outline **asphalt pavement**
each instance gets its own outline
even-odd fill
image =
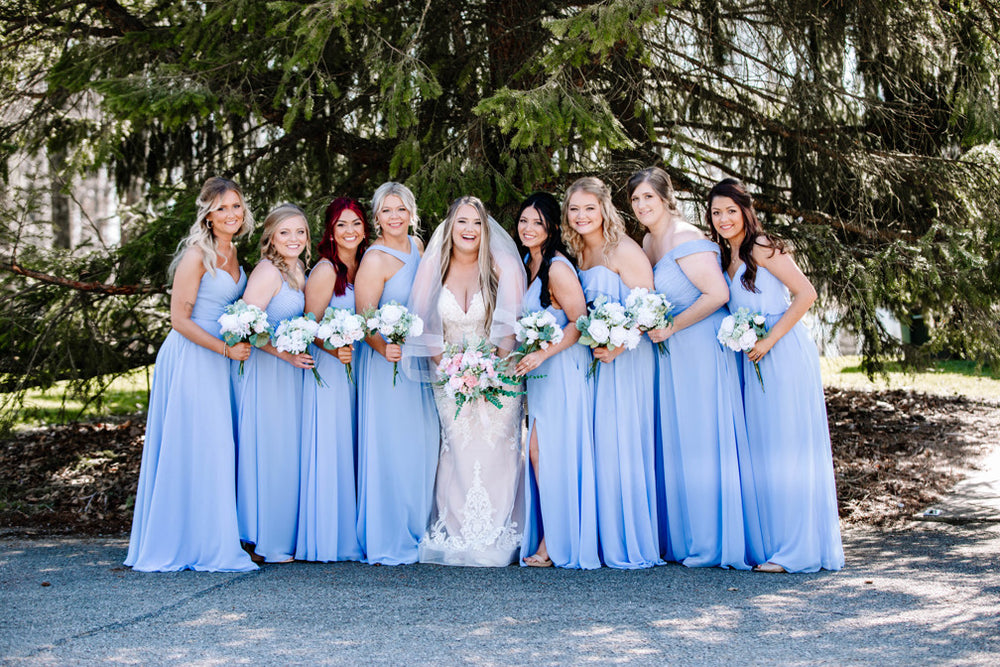
[[[539,665],[594,663],[667,664],[999,664],[1000,655],[1000,523],[915,522],[905,531],[844,530],[847,565],[843,571],[801,575],[771,575],[670,565],[642,571],[574,571],[520,568],[476,569],[424,565],[379,567],[354,563],[269,565],[254,573],[138,573],[120,565],[127,547],[125,539],[0,537],[0,655],[5,665],[127,664],[428,664]]]

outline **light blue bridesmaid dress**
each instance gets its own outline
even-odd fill
[[[299,495],[299,467],[304,371],[263,350],[254,350],[246,363],[243,377],[236,376],[237,363],[233,363],[233,377],[238,399],[237,461],[237,504],[241,540],[255,545],[254,551],[268,562],[281,562],[293,558],[295,553]],[[268,304],[266,310],[270,327],[275,327],[283,320],[303,315],[304,294],[283,280],[281,288]],[[308,378],[315,382],[311,372]]]
[[[323,561],[361,560],[362,554],[357,538],[356,526],[357,514],[355,473],[356,447],[356,383],[349,382],[343,362],[313,344],[309,350],[317,369],[327,386],[318,386],[311,372],[303,373],[302,427],[297,542],[295,556],[296,560]],[[354,287],[349,285],[342,296],[332,295],[328,307],[355,310]]]
[[[817,350],[803,324],[799,322],[770,349],[759,362],[763,385],[758,381],[752,362],[741,352],[744,380],[744,403],[756,494],[760,517],[765,561],[774,562],[790,572],[814,572],[820,569],[836,570],[844,566],[830,439]],[[764,314],[767,328],[774,326],[790,304],[788,291],[782,282],[763,267],[758,267],[755,283],[757,293],[748,292],[740,280],[746,266],[741,266],[730,283],[730,310],[734,312],[741,307]]]
[[[736,356],[719,344],[716,336],[722,320],[728,313],[724,306],[711,315],[671,336],[666,342],[669,354],[657,354],[657,440],[658,512],[661,550],[665,559],[692,567],[719,566],[746,569],[761,560],[762,549]],[[675,317],[692,305],[702,294],[677,264],[680,259],[696,253],[713,252],[721,270],[718,245],[706,239],[683,242],[663,256],[654,267],[654,287],[669,300]]]
[[[175,571],[184,569],[235,572],[257,569],[240,545],[237,521],[234,469],[235,463],[228,360],[222,355],[197,345],[172,329],[157,354],[147,420],[145,440],[126,565],[142,571]],[[214,277],[206,272],[201,279],[191,318],[198,325],[221,340],[218,319],[225,307],[241,296],[247,280],[242,272],[237,283],[227,271],[218,268]]]
[[[437,411],[430,385],[409,379],[401,370],[393,387],[393,364],[366,344],[361,344],[358,356],[358,502],[357,535],[367,563],[389,565],[416,563],[418,556],[418,543],[426,530],[432,501],[440,435]],[[379,306],[392,301],[406,305],[420,259],[417,243],[411,238],[409,255],[380,245],[370,247],[366,252],[383,252],[405,263],[385,284]]]
[[[609,364],[599,362],[595,381],[594,436],[599,542],[603,562],[610,567],[630,569],[651,567],[660,563],[656,502],[654,408],[653,388],[655,363],[653,346],[645,335],[636,349],[625,351]],[[578,272],[588,304],[602,294],[615,301],[624,302],[630,291],[617,274],[603,265]]]
[[[586,378],[592,356],[585,346],[576,344],[547,359],[531,373],[526,383],[528,412],[528,434],[537,433],[539,465],[537,485],[529,456],[525,456],[525,503],[527,520],[520,555],[522,559],[535,553],[543,534],[549,557],[555,566],[576,569],[595,569],[601,566],[598,550],[596,491],[593,433],[594,384]],[[529,286],[524,299],[524,312],[541,311],[541,281],[537,277]],[[545,309],[554,316],[560,329],[569,322],[565,312],[550,305]],[[552,259],[573,267],[568,260],[557,256]]]

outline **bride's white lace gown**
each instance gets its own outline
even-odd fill
[[[435,387],[434,394],[440,419],[442,439],[435,485],[435,498],[428,531],[418,546],[420,562],[470,566],[507,566],[516,558],[523,532],[522,441],[521,437],[522,397],[504,397],[502,410],[483,400],[467,403],[455,419],[456,405],[440,387]],[[447,287],[442,287],[438,303],[446,343],[471,344],[485,337],[485,307],[481,294],[475,294],[466,313]]]

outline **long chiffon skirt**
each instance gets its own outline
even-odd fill
[[[591,356],[585,346],[575,345],[548,359],[531,374],[543,377],[527,380],[528,427],[528,445],[533,431],[537,436],[539,469],[534,471],[529,456],[525,456],[525,501],[527,521],[520,555],[522,559],[535,553],[543,536],[549,557],[557,568],[592,569],[601,567],[598,546],[596,489],[593,434],[593,383],[586,378]]]
[[[171,331],[158,353],[154,374],[130,542],[125,564],[141,571],[173,571],[187,569],[206,571],[243,572],[257,569],[240,546],[235,501],[235,460],[229,379],[229,363],[225,358],[193,343],[175,331]]]

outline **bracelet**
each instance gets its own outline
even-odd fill
[[[229,347],[224,341],[223,352],[223,356],[228,359],[230,358],[229,351]]]

